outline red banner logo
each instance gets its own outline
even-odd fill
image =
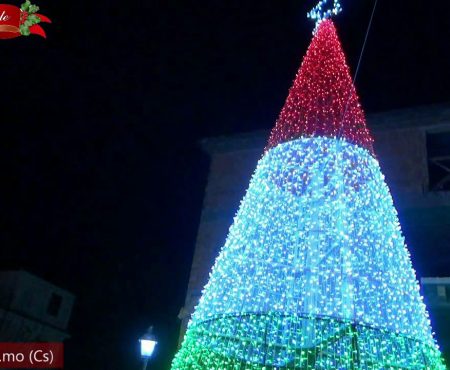
[[[34,34],[46,38],[45,30],[38,24],[42,22],[51,23],[50,19],[42,14],[38,14],[39,8],[38,6],[31,4],[30,0],[28,0],[19,7],[7,4],[0,4],[0,39],[7,39],[22,36],[27,36]]]
[[[11,369],[62,369],[64,365],[63,343],[0,343],[0,369],[8,368]]]

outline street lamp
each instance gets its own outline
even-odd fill
[[[139,339],[140,343],[141,356],[143,360],[143,370],[146,370],[149,359],[151,358],[154,352],[155,347],[157,344],[156,338],[153,334],[153,326],[150,326],[146,333]]]

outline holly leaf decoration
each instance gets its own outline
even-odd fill
[[[41,22],[41,20],[38,15],[34,14],[39,10],[39,7],[35,5],[31,4],[30,0],[26,0],[26,2],[21,5],[21,23],[19,27],[20,33],[25,36],[29,36],[30,32],[29,28],[32,26]]]
[[[40,8],[39,7],[39,6],[34,5],[30,5],[28,11],[28,13],[34,13],[38,12]]]
[[[28,36],[30,35],[30,31],[28,26],[27,28],[27,26],[23,25],[25,24],[19,26],[20,33],[24,36]]]
[[[33,25],[41,22],[40,18],[36,15],[32,14],[29,14],[27,20],[27,21],[31,21],[33,23],[30,25]]]
[[[26,0],[26,2],[21,5],[21,10],[25,12],[28,12],[29,8],[31,4],[30,0]]]

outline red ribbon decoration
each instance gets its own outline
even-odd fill
[[[0,39],[8,39],[17,37],[21,36],[19,28],[21,20],[21,16],[22,12],[20,8],[12,5],[6,4],[0,4]],[[46,35],[44,30],[39,24],[35,24],[29,28],[31,34],[39,35],[40,36],[46,38]],[[41,14],[34,14],[38,16],[41,22],[51,23],[51,20],[47,17]]]
[[[14,38],[22,35],[19,30],[20,21],[21,9],[15,6],[6,4],[0,4],[0,38],[4,39]]]

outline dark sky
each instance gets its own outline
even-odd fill
[[[208,168],[208,158],[199,150],[198,141],[204,137],[271,128],[311,38],[312,24],[304,14],[316,4],[314,0],[206,1],[100,0],[95,2],[43,0],[36,4],[54,21],[51,25],[44,24],[48,40],[33,36],[1,41],[1,106],[0,269],[24,268],[74,293],[77,299],[69,329],[72,337],[66,344],[67,369],[125,370],[138,369],[137,339],[152,322],[160,339],[160,350],[153,369],[166,369],[175,349],[178,332],[178,311],[183,304]],[[357,82],[362,102],[368,112],[450,101],[450,4],[447,0],[429,1],[402,1],[380,0]],[[342,0],[344,12],[336,21],[351,69],[355,69],[373,4],[372,0]]]

